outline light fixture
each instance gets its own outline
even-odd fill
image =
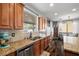
[[[76,11],[78,9],[74,8],[73,7],[72,11]]]
[[[55,16],[59,15],[57,14],[59,13],[54,13]]]
[[[55,4],[52,3],[50,3],[49,6],[51,7]]]

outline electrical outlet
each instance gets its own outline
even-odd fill
[[[15,33],[12,33],[12,37],[15,37]]]

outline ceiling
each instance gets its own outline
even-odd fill
[[[79,3],[53,3],[55,4],[51,7],[48,5],[51,3],[27,3],[25,4],[27,8],[27,6],[34,10],[38,13],[51,19],[51,20],[55,20],[58,19],[58,18],[63,16],[64,15],[75,13],[78,14],[79,12]],[[78,10],[74,12],[72,12],[72,10],[73,8],[76,8]],[[55,14],[54,16],[54,13],[58,13],[57,17]]]

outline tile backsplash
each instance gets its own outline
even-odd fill
[[[11,41],[12,42],[24,39],[26,37],[26,33],[22,30],[0,30],[0,34],[2,32],[9,32],[11,36],[10,42]],[[12,33],[15,33],[15,37],[12,37]]]

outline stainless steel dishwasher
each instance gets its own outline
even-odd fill
[[[33,45],[28,45],[30,46],[26,46],[22,48],[17,50],[17,56],[33,56]]]

